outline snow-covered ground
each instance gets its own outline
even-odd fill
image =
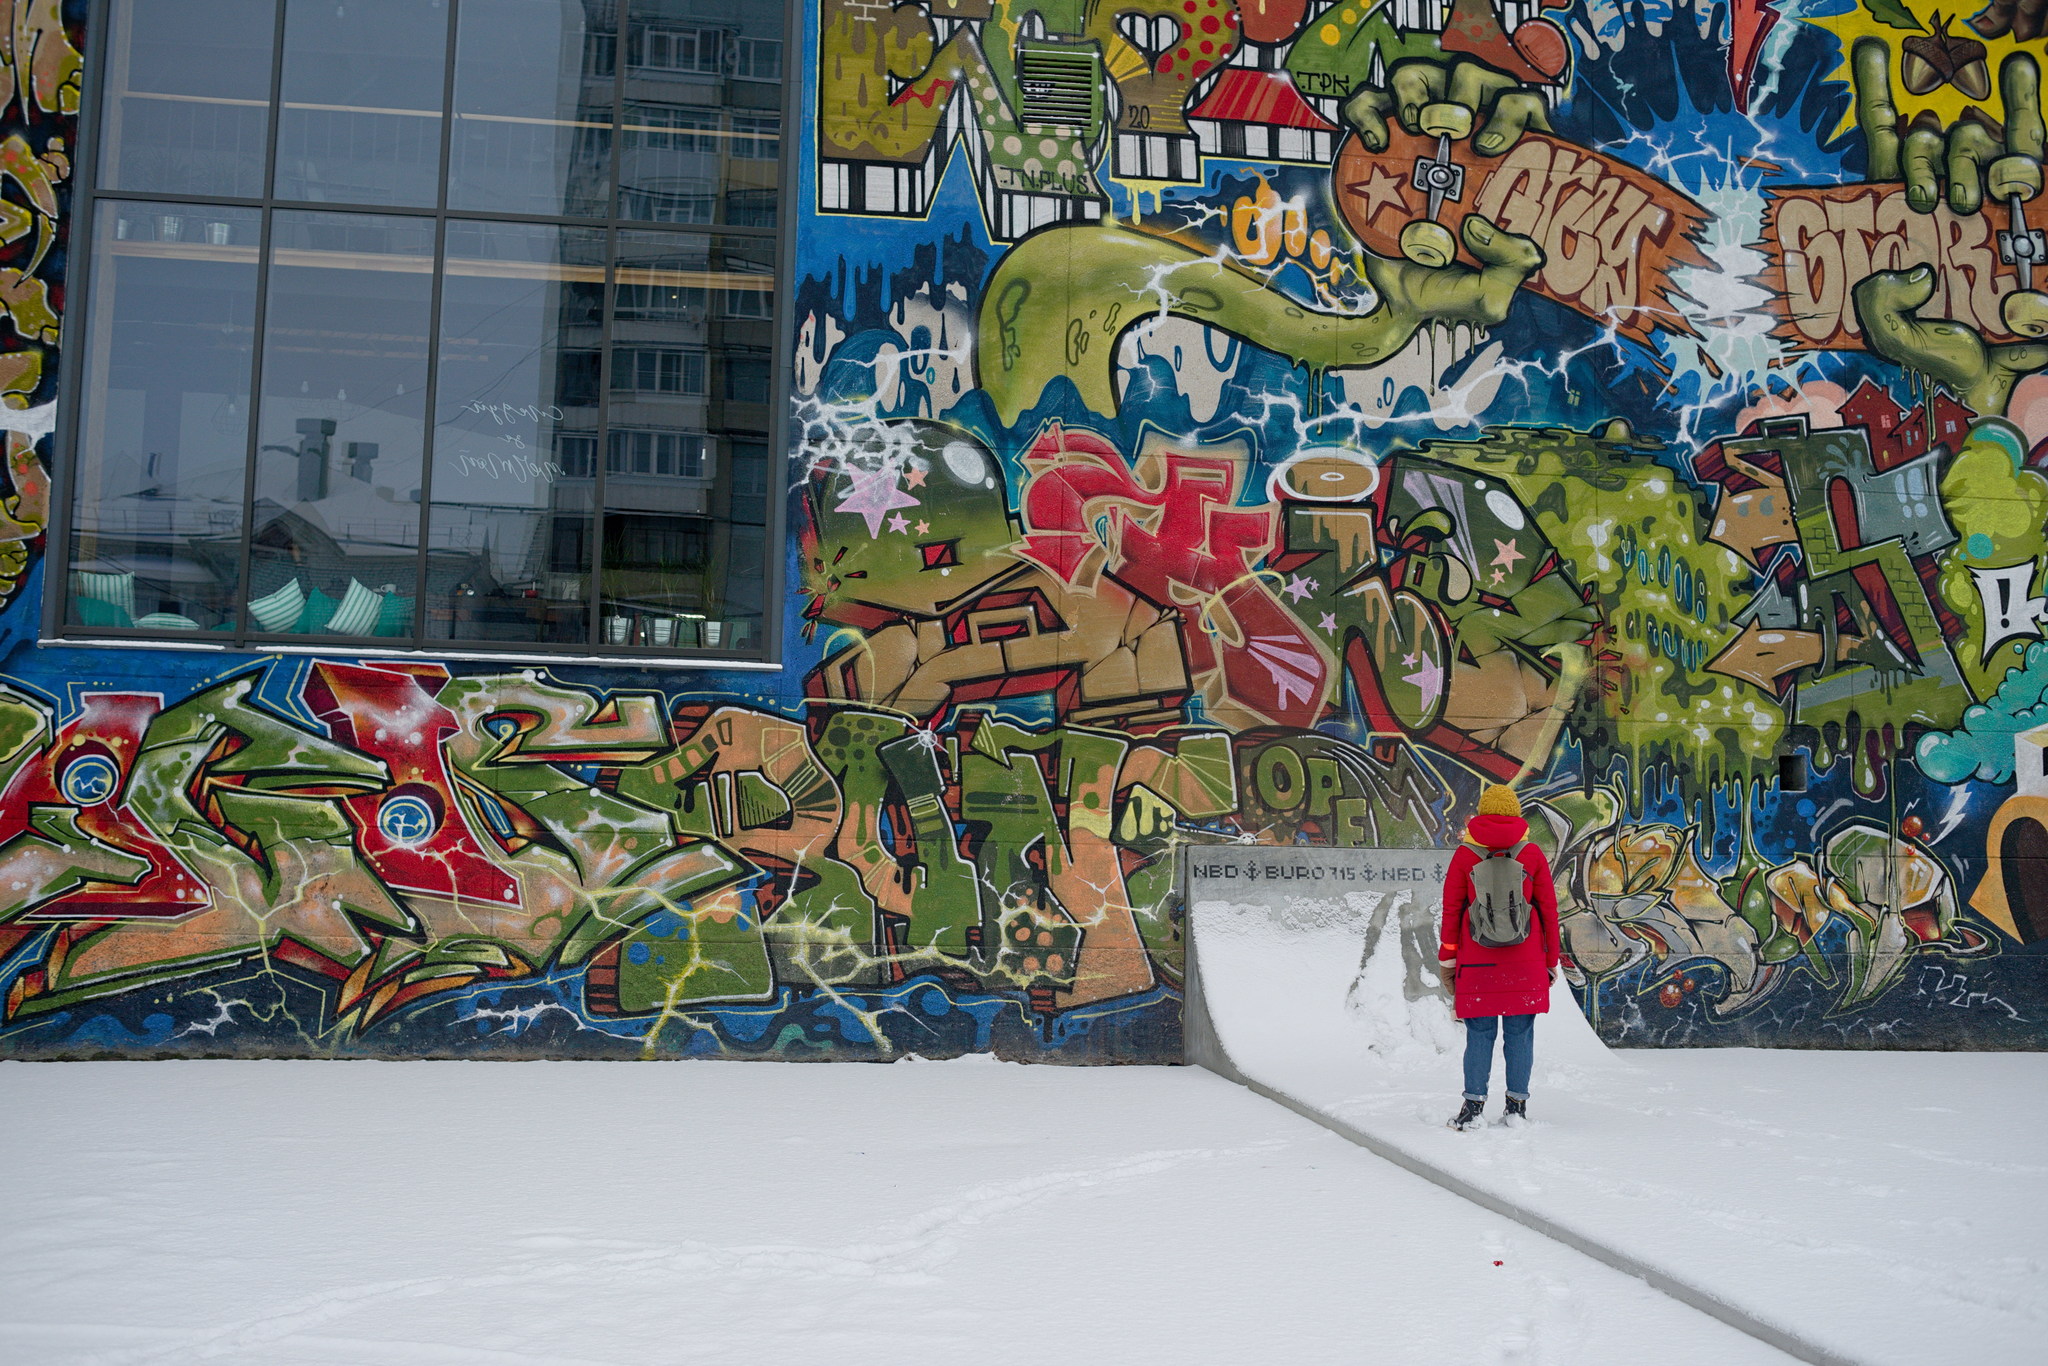
[[[1530,1125],[1453,1133],[1443,1123],[1459,1100],[1462,1030],[1433,989],[1434,932],[1427,913],[1367,893],[1275,913],[1218,901],[1193,908],[1202,987],[1220,1041],[1242,1073],[1403,1151],[1853,1362],[1882,1366],[2048,1362],[2048,1055],[1754,1050],[1605,1050],[1561,985],[1537,1029]],[[1503,1087],[1496,1057],[1490,1112],[1498,1115]]]
[[[1040,1361],[1077,1355],[1119,1363],[1549,1364],[1652,1359],[1675,1366],[1785,1363],[1785,1356],[1607,1266],[1448,1193],[1242,1088],[1198,1069],[1037,1067],[909,1061],[895,1065],[235,1062],[0,1064],[0,1166],[11,1179],[0,1241],[0,1364],[7,1366],[368,1366],[662,1366],[760,1359]],[[1246,1073],[1430,1163],[1859,1364],[2038,1363],[2048,1330],[2048,1056],[1605,1050],[1565,999],[1539,1026],[1532,1125],[1451,1134],[1460,1033],[1398,928],[1368,895],[1275,917],[1218,904],[1195,909],[1204,991],[1222,1041]]]
[[[754,1361],[1248,1363],[1450,1366],[1654,1360],[1667,1366],[1760,1366],[1789,1359],[1618,1272],[1446,1193],[1246,1090],[1194,1068],[1071,1069],[968,1061],[891,1065],[232,1062],[0,1064],[0,1163],[10,1186],[0,1238],[0,1361],[10,1366],[149,1366],[193,1362],[281,1366],[667,1366]],[[1526,1138],[1479,1136],[1504,1161],[1564,1129],[1563,1115]],[[1674,1236],[1699,1207],[1671,1208]]]

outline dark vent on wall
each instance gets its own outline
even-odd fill
[[[1061,46],[1037,46],[1026,44],[1019,51],[1019,82],[1022,93],[1022,119],[1027,123],[1059,125],[1079,130],[1087,127],[1091,120],[1098,68],[1092,52]]]

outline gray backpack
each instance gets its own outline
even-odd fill
[[[1509,947],[1522,943],[1530,933],[1530,906],[1525,891],[1526,868],[1519,862],[1519,854],[1531,844],[1525,839],[1509,849],[1493,850],[1476,847],[1481,855],[1470,871],[1470,896],[1467,909],[1468,934],[1479,945],[1495,948]]]

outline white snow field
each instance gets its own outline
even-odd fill
[[[12,1366],[246,1363],[250,1366],[672,1366],[679,1363],[898,1362],[1457,1366],[1655,1360],[1662,1366],[1760,1366],[1790,1359],[1632,1278],[1455,1197],[1239,1086],[1199,1069],[1027,1067],[972,1060],[888,1065],[264,1062],[0,1064],[0,1157],[11,1186],[0,1234],[0,1361]]]
[[[1436,987],[1433,910],[1404,890],[1304,903],[1285,913],[1216,900],[1193,907],[1202,996],[1219,1043],[1240,1073],[1386,1144],[1850,1362],[1879,1366],[2048,1362],[2048,1055],[1711,1049],[1607,1051],[1560,983],[1537,1026],[1529,1124],[1452,1132],[1444,1122],[1459,1100],[1463,1033]],[[1504,1088],[1496,1055],[1488,1115],[1498,1117]]]

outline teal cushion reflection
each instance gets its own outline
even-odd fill
[[[324,630],[338,607],[340,601],[316,588],[306,595],[304,605],[294,625],[290,629],[298,633],[317,633]]]
[[[373,633],[378,636],[405,636],[411,634],[414,605],[414,598],[393,593],[384,595]]]
[[[87,626],[127,628],[134,625],[134,620],[129,612],[116,604],[92,597],[78,596],[73,598],[73,610],[80,624]]]

